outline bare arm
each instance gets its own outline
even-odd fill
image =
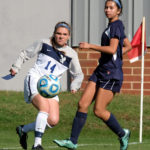
[[[122,53],[125,54],[131,50],[132,48],[130,41],[129,42],[128,38],[125,38],[124,41],[123,46]]]
[[[117,38],[112,38],[110,41],[110,45],[108,46],[101,46],[97,45],[84,42],[82,42],[79,44],[79,48],[83,48],[92,49],[96,51],[103,52],[111,54],[115,54],[115,52],[116,52],[119,41]]]

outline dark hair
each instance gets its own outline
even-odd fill
[[[120,9],[120,14],[118,15],[121,15],[123,11],[123,7],[122,2],[121,0],[118,0],[121,6],[121,8],[115,0],[106,0],[105,4],[105,6],[107,2],[110,1],[114,1],[116,4],[118,9]]]
[[[123,5],[121,0],[119,0],[121,7],[122,8],[119,7],[117,3],[116,2],[118,9],[120,9],[120,14],[118,15],[122,15],[123,9]]]
[[[56,32],[59,27],[66,27],[64,28],[68,29],[69,33],[70,36],[71,32],[71,28],[69,24],[63,21],[62,22],[58,22],[55,26],[53,34],[51,38],[50,37],[51,43],[53,47],[54,48],[56,49],[55,34]]]

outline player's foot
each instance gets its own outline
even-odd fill
[[[63,147],[70,149],[76,149],[77,148],[77,144],[72,143],[72,141],[70,140],[54,140],[52,141],[58,145],[58,146]]]
[[[122,138],[118,139],[120,140],[120,150],[127,150],[129,138],[130,138],[130,134],[131,134],[130,130],[126,129],[124,129],[125,134]]]
[[[16,132],[18,135],[20,139],[20,143],[23,149],[27,149],[27,137],[28,139],[27,133],[26,133],[22,131],[23,125],[16,127]]]
[[[40,145],[39,145],[35,147],[34,146],[33,144],[32,150],[44,150],[44,148]]]

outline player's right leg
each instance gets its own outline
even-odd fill
[[[76,149],[77,148],[77,144],[75,144],[69,139],[65,140],[54,140],[53,142],[57,144],[58,146],[63,147],[70,149]]]
[[[77,143],[79,135],[86,121],[87,116],[88,106],[91,104],[96,91],[96,83],[95,83],[91,81],[87,84],[87,86],[79,102],[78,107],[78,112],[77,110],[76,115],[73,122],[72,127],[71,135],[70,139],[66,140],[54,140],[53,142],[57,144],[58,146],[67,148],[72,149],[76,149],[77,147]]]
[[[41,147],[42,143],[42,137],[45,131],[45,130],[47,123],[47,119],[49,115],[48,113],[49,111],[49,105],[47,99],[43,97],[38,94],[34,96],[32,100],[32,103],[34,107],[38,109],[39,112],[38,112],[35,123],[35,139],[34,144],[32,149],[36,149],[40,144]]]

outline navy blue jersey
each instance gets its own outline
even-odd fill
[[[123,80],[122,62],[122,50],[124,38],[126,37],[124,31],[124,27],[122,21],[118,20],[114,22],[108,24],[108,26],[104,31],[102,35],[101,41],[101,45],[104,46],[109,46],[111,38],[116,38],[120,41],[119,42],[116,53],[112,55],[112,54],[103,53],[102,51],[101,55],[101,58],[99,60],[99,64],[95,71],[96,75],[101,78],[104,79],[108,80],[110,79]]]
[[[39,73],[43,75],[48,74],[52,74],[58,77],[61,77],[64,72],[69,69],[69,66],[72,59],[69,57],[64,55],[61,51],[55,50],[52,46],[45,43],[43,43],[42,46],[41,51],[39,51],[38,57],[33,69],[31,69],[31,73],[32,71],[33,70],[38,70]]]
[[[40,52],[52,58],[54,58],[52,59],[60,63],[61,65],[62,63],[65,67],[69,68],[70,63],[71,59],[70,57],[64,55],[62,52],[55,49],[51,46],[45,43],[44,42],[42,48]]]

